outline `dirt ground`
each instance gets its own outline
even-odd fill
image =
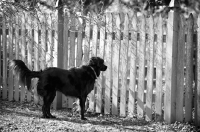
[[[187,124],[182,124],[177,122],[173,124],[168,125],[162,122],[147,122],[143,120],[139,120],[134,118],[122,118],[110,116],[95,115],[87,114],[86,116],[88,120],[83,122],[78,115],[73,116],[71,111],[66,109],[58,110],[51,110],[53,115],[57,117],[56,119],[45,119],[41,118],[41,106],[38,106],[33,103],[28,103],[12,102],[4,101],[0,99],[0,132],[110,132],[121,132],[126,131],[130,132],[135,131],[135,132],[140,131],[145,131],[152,132],[159,131],[168,132],[172,131],[191,132],[200,131],[200,129],[198,130],[194,126]]]

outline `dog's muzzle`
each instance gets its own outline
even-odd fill
[[[107,67],[108,66],[104,65],[101,67],[101,71],[106,71]]]

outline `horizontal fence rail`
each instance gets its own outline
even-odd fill
[[[33,89],[32,93],[27,91],[18,81],[13,75],[9,65],[10,60],[15,59],[20,59],[24,61],[31,70],[41,70],[52,66],[67,69],[75,66],[79,66],[88,62],[91,56],[100,56],[104,59],[108,68],[98,79],[94,89],[89,95],[89,110],[92,112],[124,116],[132,116],[143,117],[147,120],[170,120],[174,119],[181,122],[192,122],[200,123],[199,80],[199,38],[199,29],[194,27],[194,23],[199,24],[199,18],[196,23],[192,15],[186,20],[182,15],[178,14],[176,23],[170,23],[171,18],[165,19],[160,16],[156,17],[151,16],[149,17],[125,14],[114,14],[109,13],[102,17],[101,21],[97,23],[97,17],[89,17],[85,22],[85,24],[81,24],[75,16],[64,13],[61,21],[55,19],[56,17],[52,15],[45,15],[38,20],[27,14],[19,14],[14,17],[10,18],[3,16],[0,28],[0,49],[1,53],[0,60],[0,98],[12,101],[33,101],[38,104],[42,104],[40,97],[38,97],[36,89],[37,79],[32,79]],[[58,102],[61,103],[62,107],[72,108],[72,104],[76,99],[58,94],[54,102],[55,109]]]

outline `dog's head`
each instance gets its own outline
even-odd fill
[[[97,74],[98,77],[100,75],[100,71],[106,71],[107,67],[104,63],[104,60],[102,58],[98,57],[92,57],[89,61],[89,66],[93,67],[95,70]]]

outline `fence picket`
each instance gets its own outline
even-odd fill
[[[120,39],[120,19],[119,14],[114,14],[113,17],[114,17],[113,21],[115,34],[115,40],[112,42],[115,43],[113,46],[112,60],[114,60],[112,64],[112,72],[113,80],[112,97],[112,114],[114,115],[118,115],[118,94],[119,82],[118,84],[119,80],[119,58],[120,44],[121,46]]]
[[[90,28],[91,22],[91,18],[84,20],[86,21],[85,24],[86,24],[85,27],[85,32],[83,40],[83,45],[82,43],[83,49],[83,55],[82,64],[87,64],[88,60],[89,62],[90,50],[90,34],[91,26]],[[92,93],[91,93],[88,95],[90,101],[91,99],[92,101]]]
[[[69,58],[69,67],[74,67],[75,65],[75,17],[73,14],[71,17],[72,22],[71,20],[70,38],[70,46],[69,44],[70,48],[68,49],[70,49]],[[69,97],[68,100],[68,108],[72,108],[72,105],[75,100],[74,99],[74,98]]]
[[[121,50],[120,48],[121,63],[120,67],[121,71],[121,81],[120,98],[120,116],[121,116],[125,117],[126,115],[126,105],[127,107],[126,103],[127,99],[126,93],[128,88],[126,87],[128,86],[127,83],[127,71],[128,67],[127,69],[128,63],[128,56],[129,40],[129,29],[128,31],[129,27],[128,28],[129,24],[129,21],[128,16],[129,15],[125,14],[124,26],[123,33],[123,40],[121,40]]]
[[[21,23],[22,21],[21,26],[21,48],[22,62],[23,60],[26,65],[26,27],[25,23],[26,23],[25,19],[25,15],[23,14],[21,17]],[[25,101],[25,94],[26,96],[25,92],[26,94],[25,90],[26,91],[24,86],[22,85],[21,84],[20,91],[20,101],[23,102]]]
[[[82,63],[86,64],[87,63],[89,59],[90,49],[90,27],[91,19],[90,18],[86,20],[85,34],[83,42],[83,49],[84,47],[83,56],[83,60],[84,62]]]
[[[142,16],[141,21],[142,21],[141,24],[140,39],[139,54],[138,52],[139,56],[139,74],[138,81],[137,102],[137,113],[138,117],[143,117],[144,115],[144,96],[145,80],[145,58],[146,54],[145,56],[146,44],[146,31],[145,27],[146,23],[146,19],[145,16]]]
[[[177,75],[176,77],[177,69],[176,65],[177,61],[177,51],[178,37],[178,33],[179,13],[176,9],[175,11],[170,11],[168,15],[167,26],[167,31],[166,50],[166,63],[165,74],[166,72],[165,78],[166,86],[165,90],[164,103],[164,108],[165,112],[164,115],[164,119],[167,121],[165,122],[171,123],[175,121],[176,115],[175,110],[176,96],[175,96],[177,85]],[[178,2],[176,1],[170,1],[172,2],[171,5],[178,6]]]
[[[152,14],[149,19],[149,43],[150,41],[149,46],[149,54],[147,55],[148,57],[148,62],[147,62],[149,67],[147,69],[147,85],[146,102],[146,120],[150,121],[151,119],[152,121],[152,112],[153,114],[152,110],[153,92],[153,79],[154,75],[153,77],[154,71],[154,49],[155,51],[154,44],[154,20]]]
[[[19,49],[19,19],[18,15],[16,15],[16,19],[15,20],[16,24],[15,29],[15,59],[19,59],[19,52],[20,54]],[[15,101],[19,101],[19,82],[16,76],[14,79],[14,86],[15,84],[14,91],[15,89],[14,95],[14,99]]]
[[[2,86],[3,82],[3,79],[2,74],[3,76],[2,72],[3,66],[2,60],[2,56],[1,54],[0,57],[0,98],[2,98],[2,90],[3,84]],[[2,34],[3,34],[1,31],[0,36],[0,53],[2,54]],[[1,27],[0,25],[0,30],[3,31],[2,25]]]
[[[36,18],[34,20],[34,70],[37,71],[39,70],[39,26],[38,26],[39,24]],[[39,102],[39,97],[37,93],[37,80],[39,80],[35,78],[34,81],[34,103],[38,104]]]
[[[3,32],[2,36],[3,54],[3,92],[2,90],[3,94],[3,98],[2,96],[3,99],[7,99],[8,94],[7,91],[8,93],[7,89],[8,91],[7,86],[7,80],[8,82],[7,77],[7,41],[6,26],[6,19],[4,15],[3,20],[3,26],[2,30],[3,30],[2,34]]]
[[[92,25],[93,23],[92,38],[92,49],[91,47],[92,51],[92,56],[97,56],[97,47],[98,33],[98,27],[96,22],[97,18],[96,16],[92,16],[91,23]],[[96,86],[95,84],[94,88],[89,95],[90,101],[89,106],[89,110],[92,112],[94,112],[95,108],[95,96]],[[80,53],[82,53],[81,51]]]
[[[184,95],[183,97],[184,91],[184,70],[185,62],[184,64],[185,58],[184,60],[185,56],[184,58],[185,52],[185,21],[182,15],[180,17],[180,26],[179,30],[178,47],[178,54],[177,71],[177,88],[176,105],[177,103],[176,108],[176,120],[182,122],[184,117],[183,112],[183,103],[184,97],[183,99]]]
[[[46,30],[47,34],[47,52],[46,57],[47,63],[47,67],[52,67],[53,66],[52,61],[53,56],[52,53],[52,33],[51,22],[52,18],[51,20],[51,14],[48,14],[47,17],[47,30],[46,28],[47,32]]]
[[[53,57],[54,55],[53,63],[53,67],[57,67],[58,65],[58,28],[56,24],[58,24],[57,21],[53,21],[52,26],[53,30],[54,28],[53,44]],[[56,109],[57,107],[57,98],[55,98],[53,104],[53,108]]]
[[[112,13],[111,15],[110,13],[106,15],[106,27],[107,37],[107,41],[105,49],[105,56],[106,60],[107,68],[105,75],[106,79],[105,80],[105,99],[104,114],[110,114],[110,109],[111,103],[110,105],[111,101],[110,98],[111,90],[112,86],[111,85],[112,76],[111,78],[112,71],[111,73],[112,67],[111,67],[112,62],[111,58],[112,46],[113,45],[112,40]]]
[[[68,39],[69,33],[68,35],[69,27],[66,25],[69,25],[69,20],[68,16],[69,17],[67,12],[64,12],[64,26],[65,24],[63,31],[64,29],[63,34],[63,67],[64,69],[68,69],[69,61],[69,56],[68,52],[70,48],[69,47],[70,43],[69,45],[69,37]],[[62,95],[62,106],[65,107],[68,105],[68,101],[69,97],[68,99],[63,93]]]
[[[156,66],[156,93],[155,108],[156,120],[162,120],[162,103],[163,87],[163,78],[162,74],[163,68],[163,20],[161,14],[158,19],[157,33],[157,37],[156,54],[155,56],[156,60],[155,64]]]
[[[194,23],[194,19],[192,15],[193,14],[190,14],[187,24],[188,28],[187,32],[187,36],[186,51],[186,81],[185,79],[186,83],[185,100],[185,121],[187,122],[191,122],[192,120],[192,107],[193,91],[193,78],[194,80],[193,73],[193,49],[194,51],[193,46],[193,36],[194,28],[193,30]]]
[[[196,78],[195,83],[195,122],[196,126],[200,126],[200,97],[199,99],[200,95],[200,73],[199,75],[200,71],[200,59],[196,59],[196,67],[195,72],[197,73],[195,77]],[[198,29],[197,28],[198,33],[197,36],[198,34],[197,39],[198,37],[197,43],[196,58],[200,58],[200,15],[199,13],[197,21]]]
[[[8,66],[10,62],[12,59],[13,61],[13,37],[14,39],[13,34],[13,20],[11,17],[11,20],[9,22],[9,29],[8,38],[8,42],[9,48],[8,46],[9,52],[9,59],[10,61],[8,61]],[[9,81],[8,86],[8,99],[9,101],[13,101],[14,90],[13,81],[13,74],[12,69],[11,71],[9,67],[9,76],[8,80],[9,78],[8,83]]]
[[[129,93],[128,98],[129,96],[128,105],[128,111],[130,116],[133,116],[135,113],[135,102],[136,96],[135,92],[137,91],[135,91],[136,85],[136,66],[137,50],[137,30],[138,32],[137,26],[138,22],[137,24],[137,18],[136,14],[134,14],[132,19],[132,23],[129,24],[132,24],[131,34],[131,38],[129,46],[129,51],[128,51],[130,55],[130,80],[129,89]]]
[[[59,20],[58,21],[54,21],[52,27],[53,25],[53,29],[55,30],[54,34],[54,38],[53,43],[54,41],[54,46],[53,50],[54,48],[53,57],[54,55],[53,66],[56,67],[62,67],[63,55],[62,56],[63,52],[62,50],[63,44],[62,46],[63,38],[62,34],[63,32],[63,24],[64,22],[63,17],[61,12],[63,11],[59,10],[58,12],[58,16]],[[60,92],[56,92],[56,96],[53,102],[53,108],[56,109],[57,109],[62,106],[62,94]]]
[[[32,56],[33,46],[33,42],[32,35],[33,37],[32,30],[32,19],[31,17],[27,17],[26,28],[27,26],[27,40],[28,38],[27,43],[27,59],[28,67],[31,71],[33,69],[32,66]],[[28,91],[27,92],[27,101],[30,102],[32,97],[32,92]],[[31,82],[32,84],[32,79]]]
[[[40,66],[42,70],[46,68],[46,46],[47,42],[46,33],[46,13],[44,17],[43,15],[44,18],[42,19],[41,26],[41,55],[40,58],[41,56]]]
[[[97,91],[96,106],[96,111],[97,113],[101,113],[102,107],[102,91],[104,87],[104,83],[103,83],[104,81],[103,80],[105,79],[104,72],[102,76],[102,73],[97,80],[98,80],[97,83]],[[102,58],[104,58],[104,55],[105,51],[104,53],[105,47],[105,26],[101,26],[100,29],[100,36],[99,49],[97,53],[98,56]],[[102,21],[103,22],[105,22],[105,16],[103,16]]]
[[[78,28],[77,44],[77,48],[76,59],[76,66],[80,66],[82,63],[82,58],[83,52],[82,47],[83,33],[83,29],[82,25],[79,25]]]
[[[50,31],[49,29],[50,32],[49,37],[50,35],[50,39],[49,39],[51,46],[50,44],[51,56],[51,67],[53,67],[53,63],[54,57],[53,53],[54,49],[54,43],[53,45],[54,40],[53,36],[55,31],[53,27],[53,17],[54,17],[53,13],[51,14],[50,15],[50,23],[49,21],[50,27]]]

